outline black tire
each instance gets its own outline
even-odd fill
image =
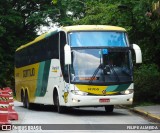
[[[63,113],[64,111],[64,107],[62,106],[60,106],[59,101],[58,93],[56,93],[58,92],[54,93],[54,104],[56,107],[58,113]]]
[[[25,95],[23,91],[21,91],[21,102],[22,102],[24,107],[26,108],[25,101]]]
[[[24,104],[25,106],[24,107],[28,109],[31,109],[31,103],[29,102],[28,93],[26,91],[25,96]]]
[[[106,113],[110,113],[113,112],[114,108],[114,105],[106,105],[105,108]]]

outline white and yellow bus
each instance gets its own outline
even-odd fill
[[[15,54],[15,87],[17,100],[23,102],[24,107],[29,108],[34,104],[54,105],[57,109],[59,113],[65,111],[66,107],[83,107],[92,106],[94,107],[101,106],[105,107],[106,112],[112,112],[114,108],[114,105],[128,105],[132,104],[134,91],[132,55],[132,51],[134,51],[136,56],[136,63],[142,63],[142,57],[141,50],[137,44],[129,44],[126,31],[124,28],[114,26],[96,25],[79,25],[77,26],[72,26],[62,27],[42,35],[38,37],[34,40],[18,48]]]

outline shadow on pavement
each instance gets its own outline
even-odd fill
[[[101,107],[93,108],[95,107],[87,107],[75,108],[67,107],[63,114],[67,115],[84,116],[107,116],[105,115],[111,116],[122,115],[126,115],[128,114],[119,111],[115,111],[118,109],[116,107],[113,112],[109,113],[107,113],[104,111],[106,110]],[[42,105],[36,104],[29,110],[40,112],[38,111],[42,111],[45,112],[43,111],[49,112],[58,113],[56,108],[52,105]],[[24,108],[23,106],[20,107]]]

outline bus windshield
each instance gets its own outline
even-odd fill
[[[70,68],[71,82],[82,83],[91,84],[89,83],[96,84],[105,84],[103,85],[111,84],[115,84],[131,82],[133,81],[132,72],[131,54],[131,51],[129,50],[124,50],[118,51],[114,50],[114,51],[111,50],[107,53],[105,53],[101,52],[105,49],[88,49],[82,48],[80,49],[72,49],[72,63]]]
[[[126,33],[124,32],[107,31],[91,31],[93,32],[86,31],[88,32],[84,31],[86,32],[73,32],[69,33],[70,43],[71,47],[82,47],[99,46],[97,47],[102,46],[107,46],[111,47],[109,46],[120,47],[127,47],[128,45],[128,41],[126,35]]]

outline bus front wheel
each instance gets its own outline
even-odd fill
[[[115,105],[107,105],[105,106],[105,110],[108,114],[109,113],[113,112],[114,106]]]
[[[64,111],[64,107],[62,106],[60,106],[59,99],[57,91],[54,95],[54,105],[56,106],[58,114],[59,113],[63,113]]]

